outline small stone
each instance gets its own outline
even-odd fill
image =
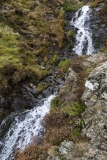
[[[40,67],[42,68],[40,69],[45,70],[45,67],[43,66]]]
[[[98,98],[97,97],[96,95],[93,95],[90,100],[94,103],[96,102]]]
[[[93,85],[90,81],[86,81],[85,86],[86,87],[91,90],[93,90],[94,86]]]
[[[99,114],[103,119],[107,119],[107,108],[102,109],[99,113]]]
[[[60,153],[63,155],[68,153],[70,149],[70,148],[74,146],[74,143],[70,141],[70,142],[65,141],[63,142],[62,142],[60,147],[59,148]]]
[[[83,94],[81,98],[83,102],[84,100],[86,104],[87,98],[88,100],[91,96],[92,97],[93,94],[91,90],[86,89]]]
[[[57,156],[58,152],[57,154],[58,148],[57,146],[53,146],[48,150],[48,154],[51,155]]]
[[[94,11],[99,12],[101,9],[101,7],[98,7],[94,9],[96,10]]]
[[[107,93],[106,92],[103,92],[102,96],[101,94],[101,98],[105,99],[106,101],[107,99]]]

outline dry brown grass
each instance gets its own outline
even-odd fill
[[[14,160],[46,160],[46,159],[48,155],[48,148],[49,148],[51,147],[47,144],[42,145],[44,146],[39,146],[39,147],[34,144],[31,145],[26,148],[21,152],[20,152],[16,150],[15,157],[14,155]]]

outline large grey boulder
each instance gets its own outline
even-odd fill
[[[84,113],[83,114],[83,118],[85,122],[86,127],[83,130],[83,134],[90,138],[91,140],[89,146],[88,151],[84,154],[83,159],[86,160],[90,159],[95,160],[106,160],[107,158],[107,62],[104,62],[98,67],[93,70],[90,74],[85,84],[86,89],[85,90],[83,94],[81,100],[85,103],[86,107],[86,109]]]

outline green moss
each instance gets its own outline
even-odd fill
[[[58,60],[58,56],[59,58],[58,54],[55,53],[49,62],[49,64],[55,64]]]
[[[64,7],[65,11],[70,12],[72,12],[76,10],[76,7],[74,5],[65,3]]]
[[[9,62],[19,63],[20,65],[20,48],[18,46],[18,41],[20,38],[19,34],[18,33],[14,33],[12,29],[10,27],[6,26],[4,26],[0,25],[0,36],[1,34],[0,39],[0,58],[1,56],[0,61],[0,67],[3,67],[3,65]]]
[[[73,32],[70,30],[68,30],[67,35],[68,37],[73,38],[74,36]]]
[[[72,2],[68,2],[64,4],[64,8],[66,12],[73,12],[77,10],[79,8],[83,6],[83,2],[82,2],[79,4],[73,4]]]
[[[65,10],[61,9],[63,10],[60,10],[59,14],[59,18],[64,18],[65,12]]]
[[[47,83],[39,83],[37,86],[36,91],[38,95],[41,91],[42,93],[42,89],[43,90],[49,86],[49,84]]]
[[[67,58],[69,59],[67,59],[64,61],[60,61],[60,62],[58,66],[61,70],[63,72],[65,72],[68,68],[71,61],[71,59]]]

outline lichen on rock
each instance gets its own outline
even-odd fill
[[[90,145],[86,154],[85,152],[84,158],[85,160],[90,158],[94,160],[105,159],[106,159],[107,155],[107,134],[106,136],[107,130],[107,93],[106,88],[107,84],[106,80],[107,76],[107,62],[105,62],[93,70],[90,74],[88,78],[88,82],[92,84],[98,84],[96,88],[94,90],[87,85],[83,95],[82,96],[82,101],[85,103],[86,107],[85,111],[82,116],[85,122],[86,127],[83,130],[83,134],[90,138],[91,139],[89,145],[90,143]],[[90,92],[91,92],[90,96],[85,96]],[[93,155],[92,153],[93,151]]]

